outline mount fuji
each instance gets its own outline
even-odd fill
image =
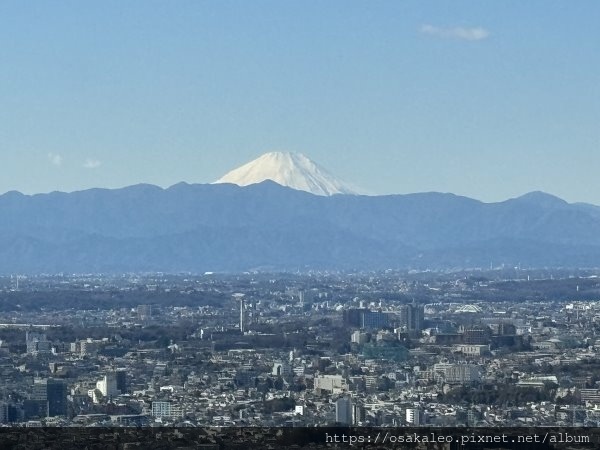
[[[239,186],[247,186],[269,180],[286,187],[322,196],[329,196],[337,194],[360,194],[357,190],[334,176],[325,169],[314,162],[304,155],[299,153],[283,152],[270,152],[229,172],[213,184],[228,183],[235,184]]]

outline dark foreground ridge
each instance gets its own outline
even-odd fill
[[[600,447],[600,428],[594,428],[331,428],[154,428],[150,429],[128,428],[0,428],[0,448],[7,449],[35,450],[40,449],[112,449],[116,450],[135,449],[187,449],[210,450],[239,449],[327,449],[331,448],[382,449],[433,449],[437,450],[466,449],[472,450],[515,449],[539,450],[546,449],[591,449]]]

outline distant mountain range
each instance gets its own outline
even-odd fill
[[[93,189],[70,193],[56,192],[29,196],[12,191],[0,196],[0,273],[13,273],[166,272],[186,272],[264,270],[427,268],[460,268],[497,266],[501,264],[542,267],[600,267],[600,208],[586,204],[571,204],[551,195],[535,192],[499,203],[486,203],[450,194],[432,193],[380,196],[342,195],[316,195],[282,186],[270,180],[244,187],[228,184],[178,184],[166,189],[150,185],[137,185],[115,190]]]

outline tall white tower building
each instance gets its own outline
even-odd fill
[[[240,332],[243,334],[245,331],[245,305],[244,294],[238,293],[236,293],[232,295],[234,299],[239,302],[239,309],[240,307],[239,316],[239,324]]]

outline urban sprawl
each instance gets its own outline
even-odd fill
[[[593,270],[543,270],[504,268],[448,272],[416,271],[406,272],[269,274],[265,273],[182,275],[113,275],[7,276],[0,278],[0,422],[5,426],[332,426],[525,426],[571,425],[598,426],[600,422],[600,272]]]

